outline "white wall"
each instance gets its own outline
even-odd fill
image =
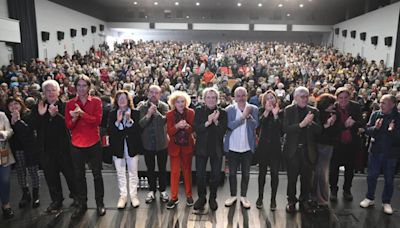
[[[107,25],[105,22],[96,18],[86,15],[76,11],[54,3],[47,0],[35,0],[37,26],[38,42],[39,58],[44,60],[44,57],[53,58],[58,54],[63,55],[64,51],[67,51],[71,56],[74,50],[79,50],[83,55],[93,44],[96,48],[101,43],[105,41],[105,36],[99,36],[99,24]],[[45,31],[50,32],[50,40],[42,43],[41,35],[41,31]],[[57,38],[57,31],[64,31],[64,40],[58,41]],[[71,27],[72,28],[77,30],[77,36],[71,39],[70,32]],[[87,35],[83,37],[81,33],[81,28],[84,27],[88,30]],[[97,28],[96,33],[92,34],[91,31],[91,26],[96,26]]]
[[[9,61],[12,57],[12,48],[8,46],[7,46],[5,42],[0,42],[0,66],[4,65],[8,65]],[[5,18],[9,18],[7,0],[0,0],[0,17]]]
[[[333,43],[336,48],[344,53],[352,53],[353,56],[359,54],[364,57],[369,61],[374,60],[378,61],[380,60],[384,60],[387,66],[393,66],[395,54],[400,8],[400,2],[398,2],[349,20],[340,23],[333,26],[335,28],[340,28],[339,35],[333,34]],[[384,45],[384,38],[388,36],[392,36],[392,46],[388,47]],[[378,36],[378,42],[377,46],[371,45],[371,36]],[[360,32],[366,32],[366,40],[364,41],[360,40]],[[351,38],[350,33],[353,30],[357,30],[355,39]],[[347,37],[342,37],[342,30],[347,28]]]

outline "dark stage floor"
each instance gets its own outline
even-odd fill
[[[293,215],[285,213],[287,179],[285,174],[280,175],[280,182],[277,199],[278,209],[274,213],[269,210],[269,203],[270,188],[266,187],[265,192],[264,209],[259,210],[254,206],[258,195],[257,184],[257,174],[251,174],[248,196],[252,204],[251,209],[247,210],[242,208],[239,203],[229,208],[224,207],[224,201],[229,195],[229,185],[227,181],[219,190],[217,199],[219,204],[218,210],[212,213],[207,211],[203,214],[195,214],[192,208],[186,207],[182,185],[180,194],[181,202],[176,209],[168,210],[159,202],[157,193],[157,201],[150,205],[145,204],[144,200],[147,190],[143,189],[139,190],[140,207],[136,209],[128,207],[124,210],[117,210],[116,205],[118,198],[118,192],[116,174],[112,171],[105,171],[103,174],[105,186],[105,205],[108,213],[103,217],[97,217],[95,208],[93,182],[91,173],[87,173],[89,201],[88,203],[89,209],[81,220],[75,222],[70,220],[71,211],[68,207],[71,202],[70,198],[64,201],[64,210],[59,214],[48,215],[44,211],[50,202],[49,196],[44,178],[41,173],[41,206],[37,209],[18,209],[17,207],[21,192],[17,185],[15,173],[13,173],[12,182],[11,202],[17,215],[12,219],[7,221],[0,218],[0,228],[23,227],[119,227],[144,227],[148,228],[169,227],[217,227],[230,227],[234,228],[245,227],[255,228],[260,227],[303,227],[322,228],[326,227],[345,228],[361,227],[366,228],[391,228],[400,227],[400,215],[397,209],[400,205],[399,177],[395,181],[395,190],[392,203],[395,213],[391,216],[386,215],[381,211],[380,196],[384,179],[379,178],[375,208],[363,209],[359,207],[359,203],[364,197],[366,190],[366,176],[356,176],[353,183],[354,202],[343,202],[340,191],[338,203],[332,204],[331,214],[323,215],[306,215],[299,212]],[[194,199],[197,200],[197,192],[194,186]],[[64,192],[65,197],[68,192]],[[270,181],[268,177],[267,184]]]

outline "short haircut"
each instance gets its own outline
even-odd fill
[[[149,90],[149,91],[153,89],[157,89],[160,93],[161,91],[161,90],[160,86],[156,85],[152,84],[154,85],[150,85]]]
[[[323,111],[331,105],[335,103],[336,101],[336,97],[331,94],[327,93],[322,93],[317,99],[317,109],[320,109],[318,110]]]
[[[241,86],[239,87],[238,87],[234,90],[234,94],[235,96],[237,92],[240,91],[244,91],[247,96],[247,92],[246,88],[245,88]]]
[[[175,91],[169,96],[168,103],[172,109],[170,110],[174,110],[175,108],[175,104],[176,100],[180,97],[184,98],[185,102],[186,109],[187,108],[188,108],[191,102],[191,98],[190,97],[186,92],[182,91]]]
[[[42,87],[42,91],[44,92],[46,88],[46,87],[51,86],[55,87],[58,92],[60,91],[60,87],[58,82],[52,79],[48,79],[50,80],[45,80],[47,81],[43,82]]]
[[[92,83],[91,82],[90,78],[87,76],[83,74],[81,74],[75,79],[74,86],[77,87],[78,82],[81,80],[85,81],[87,85],[89,88],[90,89]]]
[[[113,106],[114,108],[118,108],[118,99],[120,95],[125,94],[128,102],[127,106],[132,110],[134,109],[134,104],[132,98],[132,96],[130,96],[129,92],[125,90],[118,90],[115,95],[113,101]]]
[[[350,96],[351,95],[349,89],[345,87],[340,87],[336,90],[335,95],[338,96],[342,93],[345,92],[346,93]]]
[[[204,89],[202,93],[203,99],[204,100],[207,94],[207,93],[212,92],[214,92],[216,94],[217,98],[216,97],[218,103],[219,101],[219,94],[220,96],[219,92],[214,88],[212,87],[208,87]]]
[[[397,101],[396,97],[390,94],[386,94],[382,96],[381,99],[382,100],[389,100],[394,104],[398,103],[397,102]]]
[[[309,91],[306,87],[302,86],[300,86],[296,88],[294,92],[293,96],[296,97],[302,94],[309,95]]]

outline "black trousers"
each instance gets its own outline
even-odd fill
[[[355,155],[356,147],[352,144],[339,144],[334,150],[331,161],[330,165],[329,180],[330,188],[332,192],[338,192],[338,186],[337,186],[339,175],[339,167],[344,165],[345,169],[344,176],[344,180],[343,191],[350,191],[352,186],[352,181],[354,176],[355,164]]]
[[[85,164],[88,163],[91,170],[94,178],[95,196],[96,204],[99,206],[103,206],[104,190],[104,185],[101,171],[102,169],[102,153],[100,143],[98,143],[90,147],[84,148],[80,148],[72,146],[71,155],[72,153],[72,160],[75,171],[76,179],[77,193],[77,197],[80,203],[84,206],[87,202],[87,190],[86,175]]]
[[[276,198],[277,190],[279,182],[279,167],[280,163],[279,159],[271,159],[267,162],[260,162],[259,165],[258,188],[259,192],[259,198],[263,198],[264,193],[264,189],[267,171],[268,170],[268,166],[270,167],[271,183],[270,182],[271,188],[271,199],[275,199]]]
[[[297,179],[300,174],[301,191],[299,201],[306,201],[310,199],[311,190],[313,177],[313,166],[310,162],[308,158],[308,154],[307,150],[303,147],[297,149],[296,154],[292,158],[288,159],[287,164],[287,171],[288,181],[287,190],[288,202],[297,202],[296,191]]]
[[[165,150],[155,151],[147,151],[146,149],[144,156],[147,169],[147,175],[149,186],[150,191],[156,192],[157,190],[156,179],[157,177],[155,171],[155,162],[157,158],[158,170],[159,170],[158,175],[159,187],[159,191],[162,192],[166,190],[166,183],[167,179],[166,166],[168,156],[167,149],[163,149]]]
[[[252,158],[252,152],[250,151],[245,152],[241,153],[239,152],[229,151],[228,155],[227,156],[228,160],[229,172],[229,178],[231,197],[237,196],[237,171],[240,165],[241,169],[241,193],[240,193],[242,197],[246,197],[247,193],[250,174],[250,169]]]
[[[60,202],[64,200],[61,181],[60,174],[61,173],[63,174],[66,180],[69,191],[70,192],[69,197],[72,198],[76,198],[77,193],[76,190],[75,175],[70,153],[66,154],[57,154],[51,153],[54,151],[48,151],[41,155],[41,163],[44,174],[48,187],[51,199],[53,202],[58,201]]]
[[[220,179],[221,173],[222,161],[222,157],[219,157],[215,155],[216,154],[211,152],[212,155],[204,156],[200,155],[196,155],[196,174],[198,194],[199,198],[206,197],[207,193],[206,186],[207,186],[206,179],[206,170],[208,159],[210,160],[211,169],[209,185],[210,189],[210,198],[214,198],[215,199],[217,195],[217,191]]]

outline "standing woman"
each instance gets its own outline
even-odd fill
[[[172,209],[179,203],[178,196],[180,174],[181,168],[184,178],[185,189],[187,200],[187,206],[192,206],[194,202],[192,196],[192,179],[191,168],[194,145],[193,131],[194,111],[188,107],[191,102],[190,98],[186,92],[176,91],[170,95],[168,102],[172,110],[166,114],[167,124],[167,132],[170,139],[168,146],[168,153],[170,157],[171,175],[170,179],[171,193],[171,198],[167,205],[167,209]]]
[[[3,217],[4,219],[8,219],[14,217],[14,213],[10,205],[10,178],[11,166],[15,161],[9,145],[9,140],[13,134],[13,131],[11,127],[8,119],[4,112],[0,112],[0,146],[1,151],[0,164],[0,200],[2,205]]]
[[[36,135],[34,130],[31,112],[26,107],[22,100],[17,97],[10,97],[7,101],[8,115],[14,134],[10,140],[10,146],[15,156],[18,181],[23,193],[21,201],[19,203],[19,208],[24,208],[32,199],[32,207],[35,208],[39,207],[40,203],[39,198],[39,177],[38,173],[39,167],[39,157],[37,149]],[[32,197],[31,197],[26,178],[26,171],[27,169],[31,179],[32,189]]]
[[[140,203],[137,196],[137,191],[139,179],[138,176],[138,155],[140,148],[141,139],[140,138],[140,128],[138,123],[139,119],[139,111],[135,110],[134,109],[132,98],[126,90],[118,90],[115,96],[114,103],[114,109],[110,111],[108,122],[108,129],[110,137],[110,149],[113,156],[113,160],[117,171],[118,182],[120,197],[117,204],[118,209],[122,209],[126,206],[128,194],[127,188],[126,167],[128,165],[129,181],[129,192],[132,206],[136,208]]]
[[[320,113],[320,120],[323,127],[321,134],[317,134],[317,143],[318,157],[317,162],[315,167],[314,182],[313,186],[312,195],[313,200],[317,203],[319,208],[325,210],[329,209],[329,168],[332,155],[335,143],[337,142],[337,138],[339,134],[339,129],[336,121],[337,119],[336,115],[335,106],[336,98],[332,95],[327,93],[323,93],[317,100],[317,108]]]
[[[256,155],[259,163],[259,174],[258,178],[259,192],[259,196],[256,202],[257,208],[262,208],[263,204],[263,197],[265,181],[265,177],[267,173],[268,166],[270,167],[271,181],[271,197],[270,208],[272,211],[276,210],[276,197],[279,180],[278,174],[281,157],[281,143],[282,119],[283,117],[279,107],[277,96],[272,90],[267,90],[262,96],[262,105],[264,107],[260,109],[260,137]]]

